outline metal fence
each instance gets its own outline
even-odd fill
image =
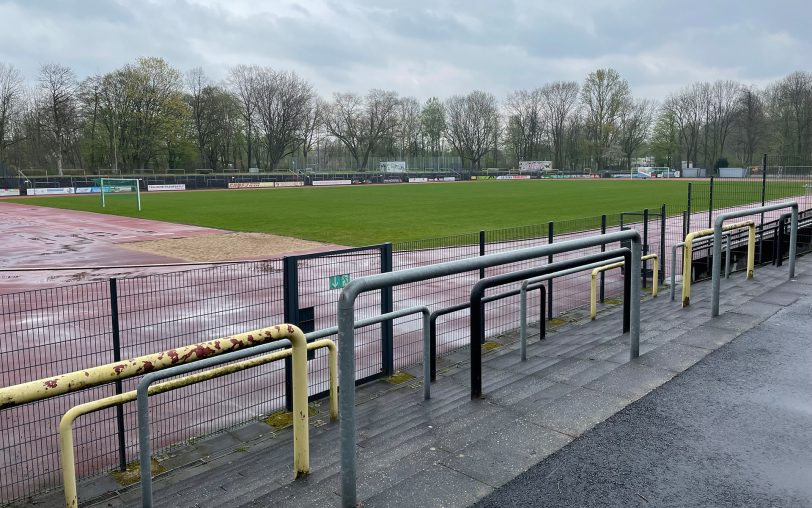
[[[686,182],[686,202],[668,203],[641,210],[424,240],[381,245],[289,257],[281,260],[251,262],[0,295],[0,384],[5,386],[283,322],[299,323],[305,331],[335,326],[335,305],[342,286],[349,280],[366,275],[540,245],[633,227],[642,233],[645,253],[659,253],[662,279],[670,275],[670,246],[682,241],[687,231],[705,228],[715,215],[744,204],[758,204],[792,196],[805,211],[812,207],[812,173],[783,161],[782,169],[745,179],[719,179]],[[151,398],[153,449],[160,449],[283,409],[289,399],[284,361]],[[134,388],[139,380],[133,380],[0,411],[0,502],[21,498],[60,484],[56,433],[62,413],[77,404]],[[82,417],[76,426],[77,472],[85,477],[122,466],[138,457],[134,408],[125,407]],[[424,361],[419,317],[406,317],[357,331],[356,379],[369,380]],[[364,295],[357,304],[357,319],[416,305],[438,309],[467,302],[471,286],[481,278],[533,266],[533,261],[434,279],[428,284],[411,284]],[[582,273],[556,279],[547,284],[547,317],[568,319],[567,313],[588,306],[590,274]],[[469,313],[467,309],[441,317],[436,324],[439,355],[468,345]],[[487,304],[486,333],[492,337],[517,328],[520,302],[517,295]],[[758,217],[760,262],[780,262],[780,216]],[[326,360],[319,352],[309,363],[312,396],[326,390]],[[623,292],[622,277],[618,269],[602,275],[600,300],[610,302]],[[799,253],[811,250],[812,212],[802,214]],[[694,251],[694,280],[704,276],[703,264],[710,260],[708,249],[701,246]],[[545,260],[551,262],[598,252],[604,248],[598,247]],[[529,308],[539,306],[539,292],[530,292]]]

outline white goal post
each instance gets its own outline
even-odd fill
[[[102,208],[106,207],[106,194],[125,193],[132,193],[134,188],[137,200],[137,207],[138,211],[142,211],[140,191],[140,179],[134,178],[100,178],[99,182]]]

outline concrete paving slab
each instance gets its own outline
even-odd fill
[[[706,356],[710,351],[706,349],[676,343],[666,343],[649,352],[640,356],[635,362],[655,368],[668,370],[674,372],[681,372],[687,369]]]
[[[695,329],[676,338],[672,342],[685,345],[704,348],[709,350],[713,350],[729,342],[740,334],[738,331],[726,329],[718,328],[714,326],[707,326]]]
[[[636,400],[669,380],[676,374],[672,371],[651,367],[639,363],[635,360],[618,367],[612,371],[598,378],[586,385],[587,388],[627,399]]]
[[[364,508],[390,508],[410,506],[441,506],[445,508],[463,507],[468,506],[493,490],[491,487],[468,476],[441,465],[433,465],[432,467],[404,480],[385,492],[365,500],[363,504]]]
[[[444,465],[488,485],[495,487],[502,485],[570,442],[572,437],[535,425],[523,419],[518,419],[451,455],[442,461]]]
[[[628,399],[581,387],[530,413],[529,417],[542,426],[575,437],[580,435],[601,421],[624,407],[630,402]]]

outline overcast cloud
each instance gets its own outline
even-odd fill
[[[365,91],[371,88],[391,89],[423,99],[482,89],[502,97],[511,90],[535,87],[553,80],[581,80],[597,67],[615,67],[631,84],[635,95],[659,99],[693,81],[727,79],[760,85],[797,70],[812,70],[812,32],[807,28],[812,15],[811,0],[735,1],[695,0],[666,1],[646,0],[470,1],[420,0],[405,1],[313,0],[298,2],[275,0],[126,0],[0,0],[0,61],[19,67],[33,82],[42,63],[57,62],[71,66],[79,77],[110,71],[143,56],[161,56],[183,71],[201,65],[212,78],[223,79],[229,67],[243,62],[293,70],[312,81],[323,96],[339,91]]]

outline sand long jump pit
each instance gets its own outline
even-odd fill
[[[340,246],[263,233],[246,233],[95,213],[48,208],[0,201],[0,236],[3,242],[0,268],[7,271],[0,272],[0,293],[106,279],[110,277],[128,277],[181,270],[183,266],[155,267],[140,266],[129,268],[124,266],[181,263],[199,263],[204,266],[209,262],[274,259],[285,255],[336,249]],[[47,267],[80,269],[30,272],[8,270],[30,268],[42,269]],[[120,267],[101,270],[86,270],[93,267]]]

